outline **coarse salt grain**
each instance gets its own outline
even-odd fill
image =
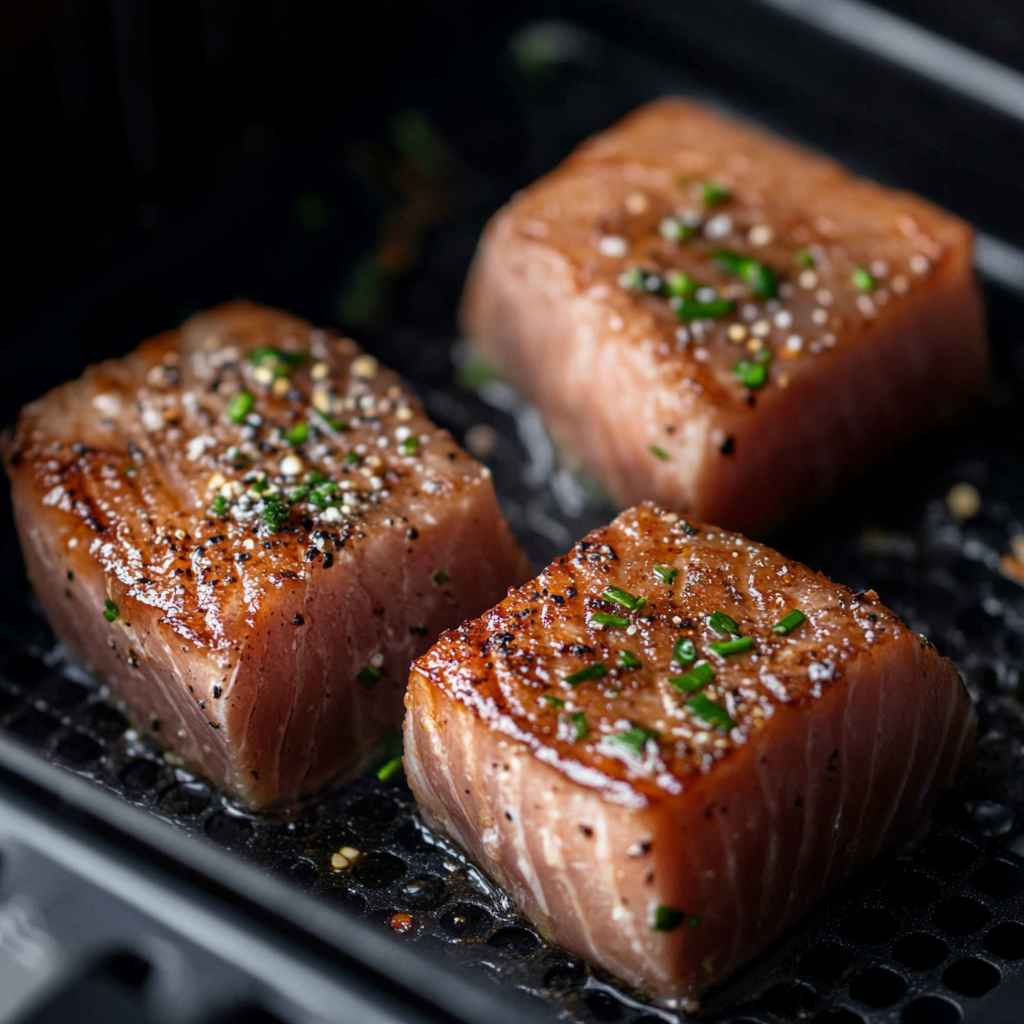
[[[802,336],[794,334],[788,337],[785,343],[785,348],[791,352],[799,352],[802,350],[804,342]]]
[[[762,225],[753,226],[748,233],[748,239],[751,245],[758,247],[770,244],[774,239],[774,230],[768,225]]]
[[[765,338],[771,333],[771,324],[766,320],[761,319],[752,324],[751,329],[751,334],[758,338]]]
[[[799,274],[798,281],[801,288],[808,290],[815,288],[818,283],[818,276],[814,270],[806,269]]]
[[[628,242],[623,236],[609,235],[601,238],[598,247],[602,255],[613,258],[621,257],[626,255],[628,251]]]
[[[323,380],[328,377],[330,371],[327,363],[323,362],[316,362],[311,369],[311,378],[315,381]]]
[[[722,213],[711,218],[704,226],[704,233],[707,238],[712,239],[720,239],[726,237],[732,232],[733,226],[732,218],[727,214]]]
[[[774,317],[775,326],[781,329],[786,329],[792,326],[793,320],[792,314],[787,310],[780,310]]]
[[[279,464],[280,471],[284,476],[293,477],[299,476],[303,472],[305,468],[304,464],[301,458],[294,454],[289,454],[282,459]]]
[[[828,312],[824,309],[819,307],[812,311],[811,318],[813,323],[817,325],[824,325],[828,320]]]
[[[730,326],[728,330],[728,336],[731,341],[738,343],[744,341],[747,335],[747,329],[744,325],[736,323]]]
[[[373,379],[377,374],[379,367],[379,363],[376,358],[368,354],[364,354],[355,358],[351,365],[351,374],[361,379],[368,380]]]
[[[628,195],[625,200],[625,206],[628,212],[635,214],[641,214],[647,211],[649,207],[649,202],[647,198],[643,193],[635,192]]]
[[[894,293],[899,294],[905,294],[909,289],[910,282],[906,276],[902,275],[897,275],[892,279],[891,286]]]
[[[928,258],[921,254],[915,254],[910,261],[910,268],[916,273],[920,275],[926,275],[931,269],[931,262]]]

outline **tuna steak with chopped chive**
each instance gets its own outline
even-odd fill
[[[537,405],[566,457],[598,480],[622,506],[653,497],[684,512],[739,529],[775,521],[822,496],[895,445],[955,415],[979,392],[986,372],[987,348],[980,300],[971,265],[972,235],[969,226],[914,196],[854,178],[834,163],[693,104],[665,99],[651,104],[579,148],[561,167],[518,195],[496,215],[484,233],[464,297],[463,324],[482,356]]]
[[[3,445],[17,522],[31,581],[59,637],[126,702],[136,720],[192,768],[226,788],[232,798],[255,809],[282,804],[314,791],[355,760],[399,719],[409,664],[441,631],[486,608],[529,571],[500,513],[488,472],[429,421],[400,378],[354,344],[280,312],[239,302],[193,317],[180,328],[151,339],[125,358],[102,363],[25,408]]]
[[[592,961],[664,1005],[679,1006],[724,979],[812,908],[819,896],[883,851],[920,835],[939,796],[959,778],[973,743],[976,714],[952,663],[881,604],[875,592],[857,594],[762,545],[648,503],[623,513],[483,616],[447,633],[413,667],[407,699],[405,762],[410,784],[426,820],[465,848],[551,940]]]

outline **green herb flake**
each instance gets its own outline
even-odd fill
[[[687,708],[702,721],[713,727],[727,731],[735,727],[736,723],[725,709],[705,695],[698,693],[685,702]]]
[[[654,575],[665,584],[671,585],[678,574],[679,570],[676,568],[668,566],[656,565],[653,569]]]
[[[384,782],[388,782],[403,770],[403,759],[400,755],[388,761],[378,769],[376,774],[379,781]]]
[[[137,476],[137,468],[134,466],[128,466],[124,471],[124,476],[131,478]]]
[[[772,626],[772,632],[777,635],[784,636],[792,632],[806,621],[806,616],[800,609],[793,609],[788,613],[778,622]]]
[[[641,756],[649,740],[658,740],[660,733],[636,725],[624,733],[608,736],[605,742],[615,747],[620,747],[631,754]]]
[[[602,595],[602,599],[617,604],[631,611],[638,611],[642,609],[646,603],[646,598],[635,596],[631,594],[623,589],[616,586],[608,585]]]
[[[712,630],[722,635],[740,636],[740,631],[736,621],[721,610],[715,610],[707,617],[707,623]]]
[[[589,728],[586,721],[585,713],[582,711],[571,713],[570,718],[573,725],[573,739],[578,742],[586,738],[589,734]]]
[[[674,270],[667,273],[664,278],[664,291],[670,297],[676,297],[684,299],[692,298],[699,287],[699,283],[683,271]]]
[[[667,217],[661,221],[659,228],[661,236],[668,241],[679,244],[693,239],[697,233],[696,228],[675,217]]]
[[[868,269],[862,266],[854,267],[854,269],[851,274],[851,281],[858,290],[862,292],[868,293],[874,290],[875,286],[875,279]]]
[[[760,389],[767,383],[768,375],[768,368],[766,362],[756,361],[744,358],[736,362],[732,369],[734,376],[740,384],[752,391]]]
[[[617,667],[624,669],[637,669],[642,668],[642,662],[635,654],[628,650],[621,650],[618,655],[616,663]]]
[[[628,290],[642,291],[646,291],[646,280],[647,276],[643,270],[637,266],[622,273],[618,279],[620,286]]]
[[[226,408],[225,413],[226,417],[232,422],[236,424],[241,424],[252,409],[255,403],[255,397],[250,391],[242,390],[233,398]]]
[[[713,181],[705,181],[701,183],[701,197],[704,205],[712,208],[720,205],[725,202],[731,197],[731,193],[729,189]]]
[[[356,680],[359,685],[368,690],[373,688],[383,675],[383,668],[371,665],[367,665],[357,673]]]
[[[796,254],[796,260],[799,265],[808,268],[812,268],[816,266],[816,259],[808,249],[805,248],[800,250]]]
[[[420,441],[418,437],[414,436],[410,436],[401,441],[398,447],[400,453],[404,456],[411,456],[416,454],[420,447]]]
[[[746,653],[755,650],[755,641],[750,637],[739,637],[731,640],[719,642],[713,642],[708,645],[711,651],[720,656],[725,657]]]
[[[303,364],[311,357],[306,353],[293,353],[285,352],[270,346],[260,346],[253,350],[248,357],[255,366],[265,366],[273,370],[275,377],[281,377],[288,376],[292,370]]]
[[[560,709],[565,707],[565,701],[552,695],[543,695],[541,700],[550,707]]]
[[[655,445],[649,446],[649,451],[659,459],[665,462],[669,457],[666,451],[660,447]]]
[[[226,515],[229,509],[229,504],[227,500],[223,495],[217,494],[211,503],[210,509],[213,514],[218,517]]]
[[[710,684],[714,678],[715,674],[714,668],[706,662],[697,666],[683,675],[669,677],[668,682],[677,690],[681,692],[692,693],[697,691]]]
[[[287,443],[292,446],[297,446],[303,444],[308,440],[309,432],[309,423],[302,421],[283,433],[284,438]]]
[[[263,523],[273,532],[278,532],[289,521],[289,508],[287,504],[276,498],[265,498],[260,516]]]
[[[688,322],[699,319],[714,319],[731,314],[735,311],[736,303],[734,299],[719,298],[706,302],[702,302],[695,299],[683,299],[675,308],[677,318],[681,321]]]
[[[718,250],[712,254],[715,261],[721,268],[743,280],[757,298],[768,300],[778,296],[778,280],[773,270],[765,264],[757,260],[729,250]]]
[[[251,485],[251,490],[258,495],[262,495],[270,488],[270,481],[268,477],[263,476]]]
[[[651,930],[663,932],[671,932],[683,925],[686,915],[684,911],[680,911],[663,905],[658,905],[654,911]]]
[[[688,664],[693,662],[696,657],[696,648],[693,641],[689,638],[685,637],[680,637],[676,642],[673,648],[672,661],[681,664]]]
[[[339,488],[336,482],[329,480],[318,483],[309,490],[308,499],[310,503],[320,508],[324,508],[328,506],[336,496]]]
[[[585,681],[595,679],[602,678],[607,675],[607,666],[604,661],[599,661],[576,671],[565,677],[563,682],[570,687],[574,687]]]
[[[432,575],[431,579],[434,586],[438,587],[443,586],[450,582],[452,578],[450,574],[444,569],[439,569]]]
[[[596,612],[591,615],[589,622],[600,626],[608,626],[618,628],[628,628],[632,623],[630,617],[601,612]]]
[[[349,450],[345,456],[345,462],[349,465],[356,465],[360,463],[363,457],[353,450]]]
[[[111,599],[106,599],[104,603],[103,616],[107,621],[112,623],[118,618],[119,612],[118,606]]]
[[[688,929],[695,930],[699,927],[700,921],[699,915],[691,914],[687,919],[686,925]]]

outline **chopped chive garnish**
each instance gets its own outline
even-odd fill
[[[359,684],[366,689],[372,689],[383,675],[383,668],[370,665],[368,665],[358,672],[355,679]]]
[[[361,461],[362,457],[353,450],[349,450],[345,456],[345,462],[350,465],[356,465]]]
[[[662,237],[669,241],[679,243],[691,240],[696,234],[696,228],[675,217],[667,217],[661,221],[659,229]]]
[[[636,726],[624,733],[608,736],[605,742],[610,745],[621,748],[635,755],[641,755],[648,741],[659,739],[659,734],[655,731]]]
[[[673,648],[672,661],[681,664],[688,664],[694,661],[696,656],[696,649],[692,640],[686,637],[680,637],[676,642]]]
[[[288,500],[293,503],[303,499],[309,495],[311,487],[309,483],[300,484],[300,485],[289,493]]]
[[[263,523],[273,532],[278,532],[289,519],[289,508],[285,503],[276,498],[264,498],[263,508],[260,514]]]
[[[604,677],[607,673],[607,666],[603,661],[599,661],[576,671],[567,676],[563,681],[567,686],[574,687],[585,681]]]
[[[550,707],[561,709],[565,707],[565,701],[552,695],[543,695],[541,699]]]
[[[325,425],[333,432],[339,432],[347,430],[349,426],[347,422],[341,419],[318,410],[313,410],[313,413],[320,422]]]
[[[646,280],[647,276],[643,270],[639,267],[635,267],[622,273],[619,278],[619,284],[624,288],[631,290],[642,291],[646,291]]]
[[[591,615],[589,622],[601,626],[609,626],[619,628],[627,628],[632,624],[632,620],[628,617],[608,613],[598,612]]]
[[[764,263],[730,250],[719,250],[712,254],[715,261],[722,268],[740,278],[746,283],[757,298],[769,300],[778,296],[778,282],[774,271]]]
[[[589,730],[584,712],[580,711],[571,714],[570,717],[573,724],[574,733],[573,737],[575,741],[583,740],[589,734]]]
[[[739,637],[731,640],[719,642],[713,642],[708,645],[711,651],[720,656],[725,657],[745,653],[755,649],[755,641],[750,637]]]
[[[701,185],[701,195],[703,203],[709,207],[714,207],[721,204],[730,198],[731,194],[730,190],[723,186],[713,181],[704,181]]]
[[[290,353],[282,351],[270,346],[260,346],[253,350],[248,357],[255,366],[269,366],[275,370],[275,376],[286,376],[290,370],[306,362],[310,357],[305,353]]]
[[[711,629],[720,634],[725,635],[739,636],[740,632],[739,628],[735,620],[722,611],[716,609],[707,617],[707,623]]]
[[[119,612],[118,607],[111,599],[106,599],[104,603],[103,616],[109,622],[113,622],[118,618]]]
[[[628,650],[621,650],[618,655],[616,663],[618,668],[629,669],[636,669],[642,667],[642,662],[635,654]]]
[[[656,565],[653,569],[654,574],[664,583],[670,585],[674,580],[680,571],[676,568],[668,566]]]
[[[727,731],[735,727],[736,723],[725,709],[704,694],[697,694],[685,702],[687,707],[700,719],[710,725]]]
[[[669,677],[668,683],[681,692],[694,692],[706,686],[714,679],[715,673],[714,668],[706,662],[682,675]]]
[[[796,260],[799,265],[809,268],[816,266],[816,261],[814,255],[807,249],[805,248],[800,250],[796,254]]]
[[[219,516],[223,516],[228,512],[229,506],[227,499],[222,494],[217,494],[211,503],[210,508],[214,515]]]
[[[674,270],[666,274],[664,278],[664,290],[668,296],[686,299],[692,297],[699,287],[698,282],[682,271]]]
[[[654,912],[652,924],[652,931],[670,932],[680,927],[684,922],[686,915],[684,911],[680,911],[663,905],[658,905]]]
[[[602,594],[602,598],[607,601],[615,603],[632,611],[638,611],[642,609],[646,603],[646,598],[634,596],[623,589],[616,586],[608,585]]]
[[[404,439],[399,445],[399,450],[402,455],[409,456],[413,455],[420,449],[420,439],[415,436],[411,436]]]
[[[655,445],[649,446],[649,451],[661,460],[665,461],[669,457],[666,451],[660,447]]]
[[[734,364],[732,371],[738,382],[750,390],[756,390],[766,385],[768,374],[768,368],[766,362],[761,362],[745,359],[741,359]]]
[[[284,432],[284,438],[289,445],[296,446],[308,441],[309,430],[309,426],[307,422],[303,421],[288,430]]]
[[[875,279],[868,269],[859,265],[851,272],[851,278],[852,282],[857,289],[863,292],[870,292],[874,290],[875,286]]]
[[[400,755],[386,762],[377,772],[377,779],[382,782],[387,782],[399,773],[403,767],[403,760]]]
[[[687,521],[683,519],[680,519],[677,524],[686,536],[695,536],[699,531]]]
[[[721,317],[733,313],[736,307],[735,301],[731,299],[720,298],[705,302],[701,302],[694,299],[683,299],[675,310],[678,319],[687,322],[700,319]]]
[[[225,411],[226,417],[231,421],[237,424],[242,423],[253,407],[255,403],[255,398],[252,393],[242,390],[236,395],[228,405]]]
[[[793,609],[772,627],[772,632],[777,635],[783,636],[787,635],[804,623],[806,621],[806,617],[804,613],[798,609]]]
[[[432,575],[431,579],[434,586],[442,586],[450,582],[452,578],[450,574],[443,569],[439,569]]]
[[[264,476],[252,484],[251,489],[255,494],[262,495],[270,488],[270,481],[268,477]]]
[[[318,484],[310,490],[308,498],[310,503],[322,508],[327,506],[337,494],[338,486],[334,481],[328,480]]]

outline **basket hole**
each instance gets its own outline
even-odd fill
[[[798,965],[799,972],[817,980],[828,983],[835,983],[851,968],[855,961],[854,955],[844,947],[837,943],[826,941],[817,945],[802,957]]]
[[[609,994],[603,991],[597,990],[586,993],[584,997],[584,1002],[595,1020],[603,1022],[618,1021],[623,1015],[623,1005]]]
[[[545,987],[561,991],[565,991],[578,988],[583,984],[586,976],[586,966],[580,961],[561,961],[549,967],[543,975],[543,983]]]
[[[813,1024],[864,1024],[863,1018],[846,1007],[831,1007],[818,1014],[814,1019]]]
[[[105,958],[102,965],[103,972],[112,979],[127,988],[137,992],[144,988],[152,971],[151,964],[140,956],[129,952],[117,952]]]
[[[61,760],[75,767],[85,767],[97,761],[102,755],[102,749],[99,743],[85,732],[74,731],[61,738],[56,747],[55,754]]]
[[[930,996],[917,999],[907,1005],[903,1010],[901,1016],[902,1024],[958,1024],[960,1017],[960,1012],[957,1006],[945,999]]]
[[[10,712],[19,702],[18,697],[11,691],[4,688],[0,687],[0,719]]]
[[[817,1001],[817,992],[808,985],[797,982],[783,982],[774,986],[761,995],[757,1002],[758,1008],[768,1013],[790,1020],[803,1018],[811,1011]]]
[[[53,715],[30,706],[14,716],[9,723],[9,730],[29,742],[42,743],[58,726],[58,721]]]
[[[490,927],[491,915],[485,910],[477,905],[468,903],[460,903],[452,907],[440,918],[440,926],[451,935],[457,938],[478,938]]]
[[[442,879],[433,875],[419,875],[407,881],[401,891],[403,899],[409,904],[419,908],[428,908],[435,907],[443,903],[446,896],[446,886]]]
[[[921,848],[919,859],[933,868],[945,872],[962,872],[976,859],[977,851],[973,845],[965,840],[954,836],[936,836],[929,839]]]
[[[850,995],[859,1001],[874,1008],[883,1008],[893,1005],[903,997],[907,990],[907,984],[901,976],[890,970],[880,967],[867,969],[850,983]]]
[[[975,997],[983,995],[999,984],[1001,977],[1000,973],[994,965],[975,957],[968,957],[958,961],[947,968],[943,975],[943,983],[949,988],[963,995]]]
[[[47,666],[39,659],[27,654],[19,654],[6,663],[3,670],[3,675],[12,682],[29,687],[36,685],[47,673]]]
[[[121,735],[127,728],[127,721],[123,714],[107,704],[98,703],[91,706],[83,716],[84,724],[95,734],[101,738],[114,739]]]
[[[846,937],[853,941],[866,944],[878,944],[886,941],[896,934],[900,924],[893,914],[877,908],[864,907],[856,909],[844,917],[840,924],[839,930]]]
[[[1017,960],[1024,959],[1024,925],[1016,922],[1007,922],[996,926],[985,936],[984,945],[986,950],[1002,958],[1009,960]]]
[[[384,888],[395,882],[407,872],[407,865],[398,857],[384,851],[371,851],[358,860],[352,872],[353,878],[361,884],[369,888]]]
[[[941,891],[939,884],[919,871],[901,870],[892,876],[883,889],[883,895],[895,905],[912,910],[921,909],[935,900]]]
[[[971,877],[971,885],[982,893],[997,899],[1005,899],[1015,895],[1024,888],[1024,871],[1012,864],[997,860],[979,867]]]
[[[893,946],[891,952],[893,959],[910,968],[917,970],[927,970],[940,964],[948,956],[948,945],[940,939],[924,932],[915,932],[900,938]]]
[[[191,782],[174,785],[161,796],[160,801],[162,807],[172,814],[181,815],[196,815],[203,811],[209,804],[212,796],[210,789],[205,784],[197,782]]]
[[[81,703],[89,697],[89,690],[81,684],[62,677],[57,677],[40,692],[39,696],[51,709],[64,710]]]
[[[951,934],[960,935],[971,934],[986,925],[991,917],[989,910],[981,903],[969,897],[958,896],[947,899],[938,905],[932,916],[933,924]]]
[[[162,773],[162,766],[156,762],[144,759],[140,759],[128,763],[122,770],[119,777],[125,788],[134,793],[153,789],[161,779]]]
[[[260,1007],[254,1006],[242,1006],[231,1011],[226,1015],[216,1018],[213,1024],[285,1024],[281,1018]]]
[[[500,949],[509,954],[516,956],[526,956],[533,952],[538,946],[538,939],[534,934],[522,928],[514,927],[507,927],[498,930],[487,941],[490,946]]]
[[[243,845],[251,837],[253,830],[253,823],[248,819],[236,815],[223,812],[219,812],[209,816],[204,825],[205,834],[212,840],[222,846],[231,847]]]
[[[397,812],[397,808],[393,800],[376,796],[362,798],[351,804],[347,811],[347,816],[350,824],[360,832],[366,832],[372,830],[379,830],[395,819]]]

